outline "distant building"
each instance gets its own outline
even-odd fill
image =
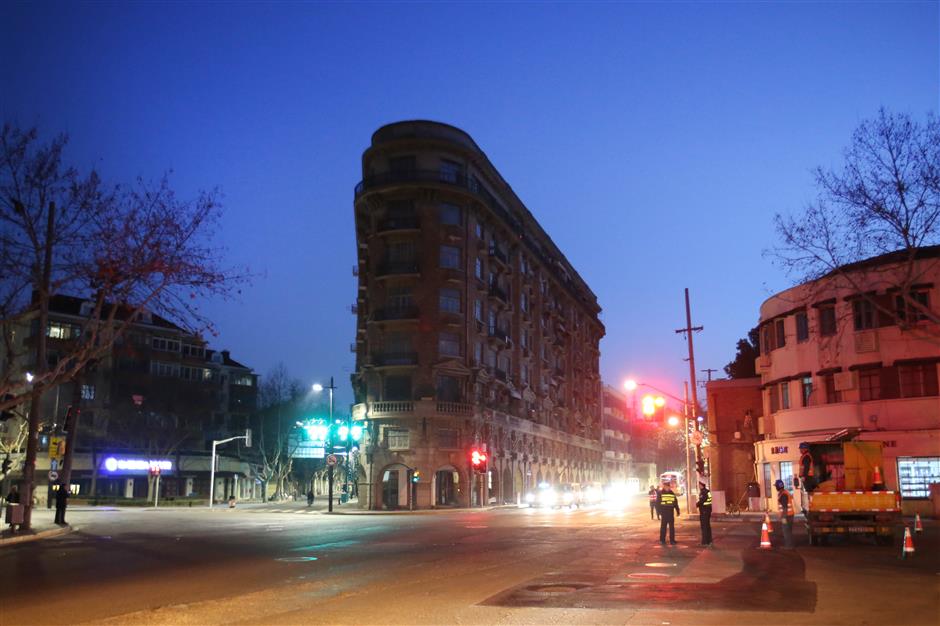
[[[595,295],[469,135],[447,124],[412,120],[378,128],[362,158],[363,181],[355,188],[355,215],[358,261],[356,367],[352,380],[356,401],[352,419],[367,421],[366,464],[359,483],[360,505],[374,508],[468,506],[488,502],[514,502],[537,482],[574,483],[601,481],[603,474],[599,363],[599,342],[604,332]],[[481,482],[469,472],[469,454],[473,447],[485,448],[489,458],[489,475]],[[416,484],[408,480],[414,470],[420,472]]]
[[[756,460],[765,497],[770,498],[772,482],[779,478],[790,484],[798,466],[800,441],[821,440],[841,432],[858,435],[859,439],[884,441],[885,467],[881,468],[889,488],[900,490],[909,511],[928,495],[928,484],[940,482],[940,396],[938,390],[940,327],[919,309],[900,298],[897,289],[909,269],[916,278],[910,290],[914,299],[936,315],[940,298],[940,246],[921,249],[910,266],[902,253],[888,254],[846,267],[818,280],[781,292],[764,302],[760,310],[761,354],[757,361],[763,390],[763,417],[758,419]]]
[[[148,473],[139,462],[159,461],[164,469],[161,476],[161,497],[208,496],[210,441],[244,432],[256,408],[257,378],[250,368],[232,359],[228,351],[208,350],[204,341],[156,314],[144,311],[123,336],[116,341],[110,351],[76,382],[65,383],[46,391],[41,400],[43,430],[40,439],[40,455],[37,465],[37,486],[44,486],[51,463],[48,452],[49,440],[63,429],[68,408],[78,399],[80,413],[71,487],[81,497],[139,498],[148,496]],[[66,356],[87,330],[92,303],[76,297],[56,295],[50,301],[47,354],[51,366]],[[231,454],[239,448],[233,443],[220,461],[216,490],[220,498],[234,492],[238,497],[255,497],[257,488],[249,463]],[[19,348],[24,355],[14,367],[24,372],[34,368],[35,356],[29,347],[34,345],[39,326],[35,319],[14,336],[22,338]],[[0,426],[0,437],[10,437],[19,426],[13,419]]]
[[[632,414],[626,396],[613,387],[606,384],[603,388],[603,431],[604,467],[604,483],[626,483],[629,478],[634,476],[632,470],[632,457],[630,451]]]
[[[747,483],[756,482],[754,445],[757,440],[757,425],[763,414],[761,378],[714,380],[706,383],[708,413],[709,446],[705,449],[708,455],[711,491],[724,491],[725,503],[739,504],[744,496]]]

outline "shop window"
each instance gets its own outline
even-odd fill
[[[792,462],[788,461],[782,461],[779,463],[780,473],[780,479],[784,481],[786,489],[791,490],[793,489],[793,471]]]
[[[809,326],[807,313],[803,311],[797,313],[795,317],[796,323],[797,342],[804,342],[808,340],[809,336]]]
[[[898,469],[899,485],[902,497],[906,499],[915,498],[929,498],[929,484],[940,483],[940,457],[898,457],[897,461]]]

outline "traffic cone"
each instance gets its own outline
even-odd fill
[[[773,528],[770,516],[769,517],[769,512],[765,512],[764,524],[765,524],[769,533],[773,533]]]
[[[760,546],[761,549],[771,549],[772,547],[769,537],[768,532],[768,527],[766,522],[762,523],[762,528]]]
[[[904,539],[901,558],[906,559],[908,554],[913,554],[915,550],[909,527],[905,527]]]
[[[915,522],[915,533],[919,533],[923,532],[923,529],[919,513],[916,513]]]
[[[872,482],[874,487],[880,486],[884,487],[884,483],[882,479],[880,468],[877,466],[874,467],[873,478]]]

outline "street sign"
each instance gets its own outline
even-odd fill
[[[58,480],[59,476],[57,471],[49,471],[48,473],[48,477],[49,481],[53,482],[57,480]]]
[[[50,464],[50,470],[54,471],[58,470],[58,467],[59,463],[58,459],[51,459]]]
[[[333,466],[337,465],[338,460],[336,455],[332,454],[326,456],[326,464],[329,466]]]

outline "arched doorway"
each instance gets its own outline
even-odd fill
[[[495,466],[488,470],[486,478],[486,492],[487,502],[484,504],[488,504],[491,502],[500,503],[501,490],[500,473],[499,469]]]
[[[514,473],[514,492],[522,495],[523,499],[525,497],[525,493],[524,477],[521,469],[517,467]]]
[[[407,474],[405,466],[399,464],[395,464],[384,467],[380,474],[380,500],[383,509],[394,509],[407,508],[409,504],[408,495],[409,487]]]
[[[513,503],[516,499],[513,481],[513,473],[507,469],[503,473],[503,484],[502,495],[503,503]]]
[[[450,465],[439,468],[434,475],[434,506],[457,506],[459,502],[458,496],[460,492],[460,475],[457,469]]]

